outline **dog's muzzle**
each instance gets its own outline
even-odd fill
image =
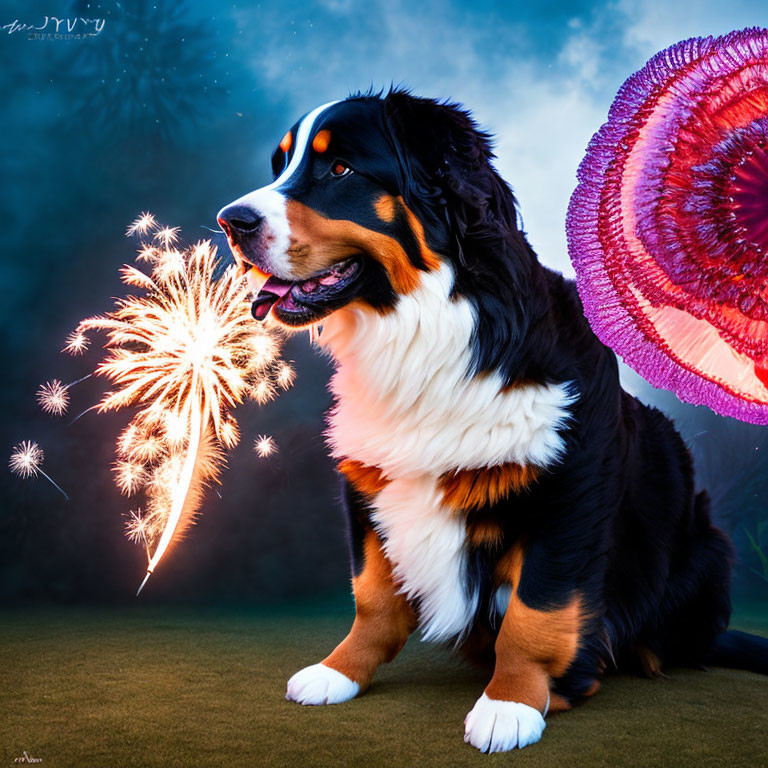
[[[259,243],[263,235],[263,225],[266,218],[253,209],[245,205],[234,203],[223,208],[219,213],[217,218],[219,224],[229,238],[231,245],[238,248],[245,258],[249,258],[249,254],[257,252]]]

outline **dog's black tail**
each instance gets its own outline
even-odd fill
[[[730,630],[720,634],[716,637],[706,664],[746,670],[768,675],[768,638],[758,636],[735,630]]]

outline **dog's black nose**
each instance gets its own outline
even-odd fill
[[[257,234],[264,220],[263,216],[253,209],[247,206],[239,204],[233,204],[221,210],[218,215],[218,222],[227,235],[238,243]]]

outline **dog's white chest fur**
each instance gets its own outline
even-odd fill
[[[477,593],[469,594],[465,587],[466,554],[464,521],[442,505],[435,479],[427,475],[415,475],[397,478],[388,484],[373,500],[372,521],[382,540],[385,553],[393,565],[393,575],[408,598],[418,600],[420,626],[424,640],[444,640],[459,634],[469,625],[475,613],[478,599]]]
[[[454,276],[449,265],[423,275],[419,289],[400,299],[395,310],[386,315],[351,307],[337,311],[326,321],[320,343],[329,347],[338,364],[330,385],[338,401],[331,413],[328,434],[333,456],[380,467],[390,482],[373,500],[373,520],[404,593],[419,600],[423,637],[440,640],[462,632],[476,611],[477,595],[465,594],[465,531],[463,519],[442,505],[436,483],[440,475],[449,471],[485,467],[508,462],[546,466],[556,460],[564,445],[560,432],[574,398],[566,385],[523,385],[505,392],[498,373],[468,378],[475,313],[466,298],[450,299]]]

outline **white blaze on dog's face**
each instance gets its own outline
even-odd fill
[[[318,117],[336,102],[332,102],[316,109],[307,115],[295,126],[285,134],[277,149],[285,159],[286,163],[275,180],[270,184],[247,194],[222,209],[218,217],[230,237],[234,252],[247,261],[249,256],[257,256],[261,270],[281,279],[288,280],[293,276],[288,251],[291,246],[291,235],[286,208],[287,196],[281,188],[287,188],[300,165],[307,160],[307,150],[313,136],[313,127]],[[252,234],[258,235],[257,240],[250,238]]]
[[[269,276],[253,304],[253,315],[261,321],[269,312],[284,325],[299,327],[313,323],[356,299],[384,312],[396,304],[398,296],[412,292],[419,284],[421,275],[440,266],[440,259],[428,244],[423,225],[403,201],[404,172],[402,155],[386,124],[383,101],[377,98],[356,98],[324,105],[308,113],[284,135],[272,158],[275,181],[230,203],[217,216],[228,237],[231,249],[245,271],[252,267]]]

